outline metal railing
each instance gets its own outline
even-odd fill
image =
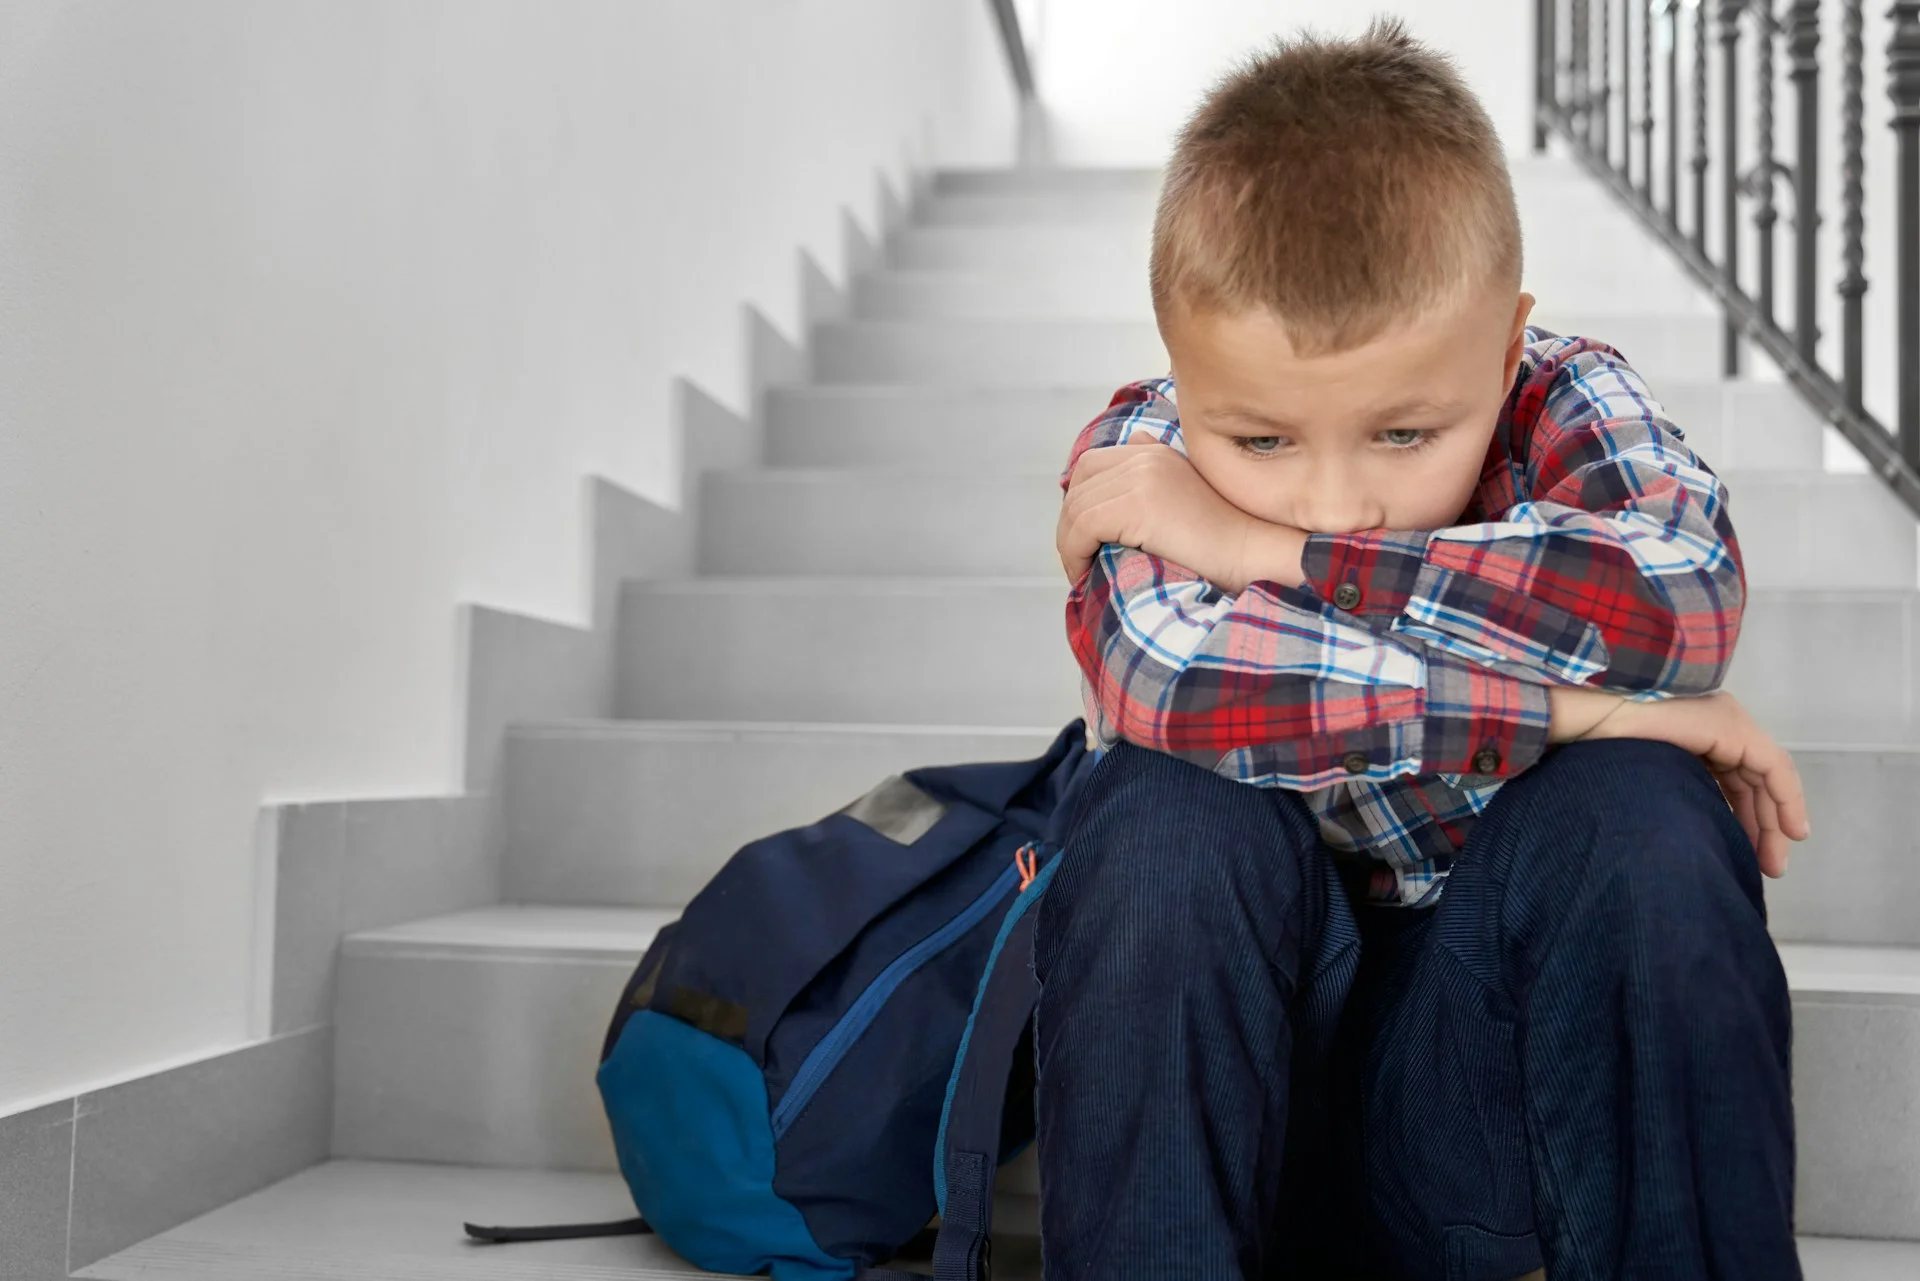
[[[989,0],[997,21],[1015,85],[1022,99],[1029,100],[1035,96],[1035,82],[1026,40],[1014,0]]]
[[[1865,17],[1862,0],[1536,0],[1536,151],[1558,136],[1579,162],[1632,210],[1716,296],[1725,310],[1724,373],[1740,373],[1742,337],[1766,351],[1802,395],[1835,426],[1916,514],[1920,514],[1920,0],[1894,0],[1887,9],[1886,84],[1895,149],[1890,198],[1867,210]],[[1837,292],[1841,317],[1837,373],[1823,361],[1820,323],[1823,207],[1822,31],[1837,19],[1840,32]],[[1869,212],[1891,231],[1893,421],[1890,428],[1867,410],[1867,229]],[[1784,182],[1792,218],[1792,315],[1782,321],[1777,300],[1777,195]],[[1781,50],[1794,93],[1793,154],[1776,156],[1775,91]],[[1682,186],[1682,114],[1690,136],[1690,193]],[[1710,200],[1718,202],[1717,258],[1709,254]],[[1711,44],[1717,44],[1718,102],[1709,102]],[[1687,99],[1683,101],[1683,45],[1690,47]],[[1757,256],[1750,268],[1742,265],[1743,240]],[[1718,154],[1710,144],[1710,124],[1717,113]],[[1656,151],[1662,153],[1662,181],[1655,182]],[[1742,96],[1750,77],[1751,107]]]

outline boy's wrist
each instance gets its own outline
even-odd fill
[[[1253,582],[1275,582],[1287,587],[1299,587],[1306,581],[1302,562],[1307,538],[1305,532],[1290,526],[1276,524],[1248,515],[1233,583],[1219,585],[1235,594]]]
[[[1584,736],[1627,700],[1624,695],[1589,687],[1552,685],[1548,690],[1550,715],[1548,741],[1553,744],[1567,742]]]

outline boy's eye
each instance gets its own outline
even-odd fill
[[[1262,436],[1242,438],[1243,446],[1253,453],[1270,453],[1277,447],[1279,438],[1275,436]]]
[[[1389,438],[1389,443],[1399,448],[1408,448],[1420,445],[1426,440],[1428,433],[1418,429],[1389,429],[1383,434]],[[1405,440],[1392,440],[1396,436],[1409,437]]]

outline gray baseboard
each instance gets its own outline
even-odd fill
[[[331,1132],[333,1035],[329,1024],[266,1040],[0,1120],[0,1275],[11,1281],[59,1281],[75,1270],[327,1159]]]

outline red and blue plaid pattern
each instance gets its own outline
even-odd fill
[[[1733,656],[1747,586],[1723,485],[1616,350],[1600,342],[1528,328],[1526,350],[1462,524],[1438,530],[1311,533],[1302,562],[1308,583],[1300,589],[1262,580],[1230,596],[1184,568],[1138,549],[1107,543],[1067,599],[1066,632],[1081,669],[1091,745],[1100,750],[1121,739],[1169,753],[1247,783],[1303,791],[1330,846],[1371,859],[1370,898],[1415,907],[1436,902],[1450,864],[1501,783],[1536,762],[1547,748],[1548,684],[1584,684],[1648,700],[1716,690]],[[1147,435],[1184,452],[1171,377],[1131,383],[1078,435],[1060,480],[1064,491],[1083,452]],[[1359,603],[1349,612],[1329,603],[1341,583],[1359,587]]]

